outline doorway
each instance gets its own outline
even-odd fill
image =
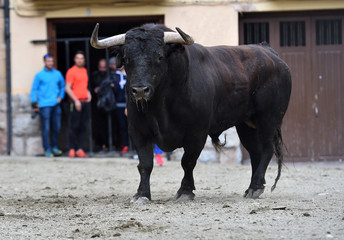
[[[164,16],[160,15],[156,15],[154,16],[130,17],[115,17],[93,18],[79,18],[57,19],[47,19],[48,34],[49,44],[49,52],[55,56],[56,60],[56,68],[61,71],[64,76],[69,68],[73,65],[73,59],[75,52],[80,50],[86,52],[86,67],[90,78],[92,72],[96,70],[99,59],[106,58],[106,50],[100,50],[92,48],[88,43],[94,27],[96,23],[100,23],[100,28],[99,37],[107,37],[124,33],[132,28],[140,26],[146,23],[153,23],[164,24]],[[69,107],[68,97],[65,97],[62,103],[62,115],[60,135],[58,145],[64,152],[68,150],[67,132],[68,124],[68,119],[67,115]],[[98,151],[102,147],[95,145],[94,139],[84,139],[83,148],[87,151]],[[90,129],[90,133],[98,130],[94,127]],[[63,40],[61,41],[53,41],[55,40]]]

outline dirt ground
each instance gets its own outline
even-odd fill
[[[283,169],[281,178],[274,192],[269,191],[277,172],[277,167],[274,163],[268,168],[266,190],[259,200],[241,198],[244,191],[248,186],[251,172],[250,165],[198,163],[195,170],[196,197],[194,201],[177,202],[172,199],[179,187],[183,172],[179,162],[169,162],[163,167],[154,166],[151,181],[152,201],[144,205],[130,204],[130,200],[138,187],[139,175],[136,167],[137,160],[103,158],[82,160],[62,158],[50,159],[44,158],[0,157],[0,239],[156,239],[344,239],[344,163],[288,163]]]

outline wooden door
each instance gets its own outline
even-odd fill
[[[257,26],[257,23],[264,23],[268,32],[260,35],[268,36],[266,41],[273,47],[290,67],[292,78],[292,93],[289,107],[284,120],[282,128],[284,140],[288,150],[286,154],[287,159],[296,161],[335,160],[342,159],[344,154],[344,129],[343,125],[344,115],[343,106],[344,102],[344,86],[342,82],[344,71],[343,42],[343,14],[336,12],[321,12],[311,13],[298,13],[265,14],[261,16],[253,14],[240,20],[240,44],[255,43],[262,39],[255,37],[247,38],[245,25]],[[259,27],[255,27],[259,29],[252,33],[260,34]]]
[[[292,93],[287,113],[286,113],[282,127],[284,141],[288,150],[286,155],[289,158],[301,160],[309,160],[309,158],[314,158],[315,154],[314,149],[313,133],[308,129],[314,129],[315,125],[312,108],[313,100],[313,86],[310,75],[312,67],[310,63],[311,55],[311,45],[310,32],[305,30],[310,28],[310,18],[299,17],[297,18],[282,18],[275,22],[274,28],[279,36],[276,41],[271,43],[272,47],[277,51],[282,59],[287,63],[290,68],[292,79]]]
[[[342,41],[343,37],[343,16],[325,16],[323,17],[312,17],[312,24],[313,28],[312,35],[312,55],[313,63],[312,76],[315,86],[314,99],[315,103],[314,108],[314,112],[317,130],[316,145],[316,150],[319,160],[330,160],[342,158],[344,145],[343,143],[344,127],[343,104],[344,84],[342,83],[344,74],[343,45]]]

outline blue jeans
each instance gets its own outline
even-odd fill
[[[51,150],[51,148],[57,147],[57,142],[60,130],[61,124],[61,110],[60,105],[55,105],[57,106],[49,107],[44,107],[40,108],[40,112],[42,127],[42,133],[43,147],[45,151],[50,150]],[[50,124],[52,128],[51,135],[51,145],[49,140]]]

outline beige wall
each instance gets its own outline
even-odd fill
[[[267,0],[238,0],[235,4],[233,0],[233,5],[239,12],[252,11],[264,12],[267,11],[306,11],[313,10],[344,9],[344,0]]]
[[[165,21],[166,25],[172,28],[177,26],[195,38],[196,42],[207,45],[217,45],[221,44],[234,45],[238,44],[238,15],[231,5],[226,5],[222,6],[151,6],[112,8],[79,8],[61,11],[48,12],[44,17],[20,17],[13,10],[11,14],[12,65],[12,93],[29,93],[33,79],[36,72],[42,68],[42,56],[47,52],[47,46],[43,44],[33,45],[30,40],[47,38],[46,18],[88,17],[121,16],[165,15]]]
[[[45,45],[35,45],[29,42],[35,39],[47,39],[46,28],[46,22],[45,18],[37,17],[25,18],[19,17],[11,10],[11,56],[12,92],[13,94],[22,93],[29,93],[35,73],[39,71],[43,66],[42,57],[46,53],[47,49]]]
[[[238,45],[238,14],[232,5],[226,4],[228,5],[212,5],[208,6],[204,5],[169,6],[151,6],[129,7],[99,8],[100,7],[86,8],[78,8],[61,11],[48,12],[45,17],[50,18],[75,17],[95,17],[118,16],[134,16],[157,15],[165,15],[165,23],[169,28],[179,27],[184,31],[191,35],[195,38],[196,42],[207,45],[216,45],[223,44]]]
[[[165,17],[165,21],[166,25],[172,28],[177,26],[194,38],[196,42],[207,46],[218,45],[238,45],[238,14],[231,5],[220,5],[218,6],[182,6],[170,8],[168,10]]]

